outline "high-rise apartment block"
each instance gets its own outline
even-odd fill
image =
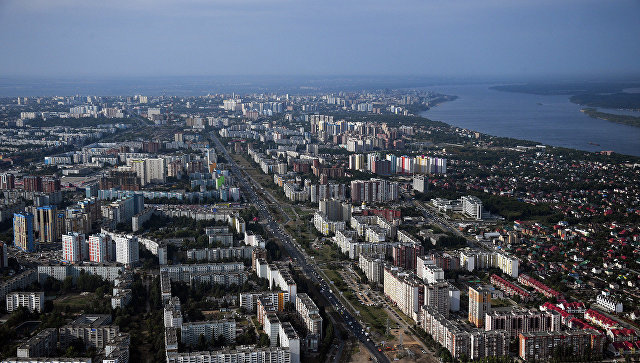
[[[319,310],[315,303],[311,299],[306,293],[301,293],[297,295],[296,304],[296,309],[306,328],[308,334],[315,334],[319,339],[322,335],[322,319],[319,314]]]
[[[491,311],[491,291],[485,287],[479,286],[475,287],[469,286],[469,307],[468,320],[477,327],[485,327],[485,315]]]
[[[4,242],[0,242],[0,269],[8,267],[8,255],[7,246]]]
[[[375,285],[383,283],[385,258],[384,254],[375,255],[359,254],[359,262],[358,266],[364,273],[368,280],[369,284]]]
[[[110,236],[111,235],[101,233],[100,234],[96,234],[89,237],[89,260],[93,262],[102,262],[113,261],[115,258],[115,246],[113,241]]]
[[[136,175],[140,178],[142,185],[153,183],[164,183],[166,180],[166,174],[165,159],[161,158],[146,158],[144,159],[130,160],[132,170],[136,172]]]
[[[394,266],[402,267],[403,269],[414,270],[416,269],[417,257],[423,255],[424,249],[421,244],[402,244],[393,246],[392,253],[393,260]]]
[[[15,188],[15,177],[13,174],[9,173],[3,173],[5,174],[0,174],[0,189],[5,190],[11,190]]]
[[[38,233],[38,239],[40,243],[47,243],[58,242],[61,240],[62,232],[62,223],[64,220],[64,213],[60,219],[56,206],[49,205],[36,208],[36,230]]]
[[[413,180],[413,190],[419,192],[423,193],[427,191],[429,182],[428,178],[423,175],[414,175]]]
[[[62,243],[63,261],[73,263],[80,262],[88,258],[88,251],[89,249],[85,239],[85,235],[76,232],[72,232],[62,236]]]
[[[136,263],[139,259],[139,252],[138,239],[134,236],[130,237],[126,236],[118,236],[114,238],[115,242],[116,252],[116,262],[128,265]]]
[[[60,179],[55,177],[44,177],[41,182],[42,184],[42,191],[45,193],[51,193],[56,192],[61,190],[61,186]]]
[[[14,241],[14,245],[24,251],[29,252],[35,252],[36,248],[35,240],[34,235],[34,217],[32,213],[15,213],[13,221]]]
[[[552,357],[559,347],[570,348],[574,357],[581,357],[590,354],[592,361],[598,361],[603,349],[604,339],[604,335],[597,331],[588,329],[586,330],[572,330],[557,332],[549,332],[545,331],[537,332],[520,333],[518,339],[519,344],[518,353],[519,357],[525,361],[542,361],[547,360]]]
[[[376,203],[397,200],[399,196],[399,184],[396,182],[392,182],[382,179],[373,179],[366,181],[355,180],[351,182],[351,199],[353,203],[360,203],[364,202],[369,203]]]
[[[42,178],[39,176],[25,176],[23,179],[23,189],[28,192],[41,192],[42,190]]]
[[[535,310],[523,309],[516,309],[507,311],[492,311],[485,315],[485,331],[500,330],[505,330],[511,338],[515,338],[521,333],[545,331],[551,332],[560,330],[562,317],[557,311],[549,310],[544,312]]]

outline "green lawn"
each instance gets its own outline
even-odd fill
[[[94,298],[94,294],[92,293],[83,296],[79,294],[67,295],[54,299],[54,307],[58,307],[63,309],[68,306],[71,311],[80,311],[89,305],[90,305]]]

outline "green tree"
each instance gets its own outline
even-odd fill
[[[70,292],[73,288],[73,279],[71,276],[67,276],[63,281],[62,287],[62,291],[65,293],[66,293]]]
[[[270,340],[269,336],[265,333],[260,333],[258,345],[260,347],[266,347],[270,346]]]

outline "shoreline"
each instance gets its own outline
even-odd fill
[[[584,113],[590,117],[603,120],[614,123],[635,127],[640,127],[640,117],[633,116],[629,115],[622,115],[612,114],[600,111],[596,108],[587,107],[580,110],[580,112]]]
[[[593,154],[602,155],[601,152],[609,150],[602,149],[598,151],[594,151],[564,146],[557,146],[534,140],[523,139],[504,136],[495,135],[477,130],[470,129],[465,127],[453,125],[448,121],[434,119],[428,118],[425,114],[428,110],[420,112],[417,116],[429,121],[434,121],[441,122],[452,128],[458,128],[479,133],[482,135],[493,138],[518,141],[523,142],[523,146],[527,146],[527,144],[535,144],[544,146],[550,148],[561,149]],[[640,155],[634,155],[622,153],[617,151],[613,151],[616,155],[625,156],[640,160]],[[454,101],[460,97],[456,95],[452,95],[453,99],[449,100]],[[434,106],[435,107],[449,101],[440,102]],[[605,119],[601,119],[610,122],[618,123],[613,121]],[[636,127],[640,127],[640,126],[626,125],[627,126]],[[582,109],[579,111],[585,113]],[[593,145],[590,141],[588,144]],[[597,118],[590,115],[590,117]]]

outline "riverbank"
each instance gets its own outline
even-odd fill
[[[430,120],[445,122],[450,125],[480,132],[489,135],[536,142],[547,145],[592,152],[611,151],[621,154],[640,156],[640,128],[625,124],[612,122],[591,117],[580,110],[584,108],[569,101],[568,95],[543,95],[515,92],[502,92],[491,88],[492,84],[473,84],[469,85],[445,85],[424,89],[438,94],[457,95],[457,100],[450,102],[445,102],[419,114]],[[600,110],[613,114],[618,112]]]

